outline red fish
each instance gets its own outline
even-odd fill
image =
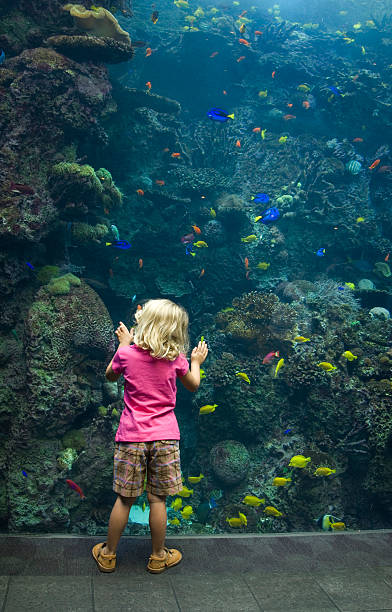
[[[271,363],[274,357],[279,357],[279,351],[271,351],[264,357],[262,362],[263,364],[267,364]]]
[[[248,257],[245,257],[244,261],[245,269],[248,270],[249,268],[249,261]]]
[[[150,91],[152,86],[150,81],[147,81],[145,84],[149,91]]]
[[[355,143],[363,142],[363,138],[359,137],[355,137],[357,138],[354,138],[352,142]]]
[[[142,307],[139,303],[137,306],[137,310],[142,310]]]
[[[136,192],[139,196],[143,196],[144,195],[144,191],[141,189],[137,189]]]
[[[141,269],[143,266],[143,259],[141,258],[139,258],[139,263],[138,261],[139,265],[139,269]]]
[[[66,479],[67,484],[80,495],[80,496],[83,500],[86,496],[83,493],[80,487],[73,481],[69,479]]]
[[[238,148],[241,148],[241,143],[239,139],[235,142],[237,143],[234,145]]]
[[[146,50],[145,55],[145,57],[147,57],[151,56],[152,52],[152,50],[149,46]]]
[[[257,127],[253,128],[252,132],[254,133],[258,133],[262,130],[261,129],[260,127]]]
[[[309,101],[305,100],[302,103],[303,108],[308,109],[310,108],[310,105]]]
[[[219,54],[219,53],[220,52],[217,51],[213,52],[210,56],[210,58],[213,58]]]
[[[181,237],[181,242],[185,244],[187,244],[193,242],[195,239],[195,237],[193,233],[192,233],[185,235]]]
[[[171,154],[171,157],[174,158],[180,158],[180,153],[176,152],[175,152]]]
[[[258,30],[257,30],[253,33],[258,36],[259,36],[263,34],[263,32]]]
[[[390,255],[390,253],[388,253],[384,259],[385,262],[388,262]]]
[[[246,279],[249,280],[250,271],[249,269],[246,273]]]
[[[247,10],[243,10],[241,14],[239,15],[239,19],[240,18],[246,15],[247,14]]]
[[[274,77],[275,79],[276,71],[275,70],[274,70],[271,75],[273,79]]]
[[[222,90],[223,95],[227,95],[227,91],[226,90]]]
[[[241,44],[246,45],[244,46],[248,46],[250,45],[249,41],[248,41],[245,39],[241,38],[237,41]]]
[[[31,187],[27,185],[23,184],[15,183],[12,180],[9,189],[12,193],[19,194],[33,195],[36,191]]]
[[[245,58],[245,56],[241,56],[236,60],[237,62],[238,63],[244,60]]]
[[[369,167],[370,170],[372,170],[378,166],[381,160],[380,159],[376,159]]]
[[[165,181],[161,180],[156,180],[155,183],[160,186],[164,186],[165,185]]]
[[[293,107],[293,103],[289,103],[288,101],[287,106],[288,108],[292,108]]]
[[[297,117],[291,114],[287,114],[285,115],[284,115],[283,119],[287,121],[288,120],[294,119]]]

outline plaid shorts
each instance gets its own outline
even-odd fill
[[[179,442],[178,440],[164,440],[162,441],[138,442],[115,442],[114,456],[113,491],[125,497],[136,497],[141,495],[145,489],[154,494],[163,496],[170,495],[176,495],[183,487],[181,476]],[[145,481],[147,471],[147,482],[145,488]]]

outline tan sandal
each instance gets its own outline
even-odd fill
[[[182,560],[182,554],[179,550],[175,549],[169,549],[165,547],[166,556],[162,558],[157,556],[151,555],[147,566],[147,570],[152,573],[161,573],[170,567],[177,565]]]
[[[92,554],[97,563],[98,567],[101,572],[111,572],[115,571],[116,565],[116,554],[106,555],[102,553],[103,548],[106,546],[106,542],[100,543],[95,545],[92,550]]]

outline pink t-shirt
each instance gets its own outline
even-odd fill
[[[174,410],[176,402],[176,376],[183,376],[188,372],[189,364],[184,354],[180,354],[174,361],[152,357],[149,352],[134,344],[129,346],[119,347],[113,359],[112,370],[117,374],[122,373],[125,379],[124,394],[124,407],[115,439],[116,442],[133,441],[180,440],[180,434]]]

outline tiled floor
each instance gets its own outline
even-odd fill
[[[179,548],[183,553],[183,562],[161,575],[150,575],[145,568],[150,552],[150,541],[145,538],[122,537],[117,553],[117,570],[111,574],[100,574],[90,550],[99,538],[65,536],[0,536],[0,612],[44,611],[63,612],[126,612],[177,612],[215,611],[234,612],[349,612],[392,611],[392,530],[385,531],[332,534],[291,534],[275,536],[192,538],[174,538],[167,541],[167,546]]]

